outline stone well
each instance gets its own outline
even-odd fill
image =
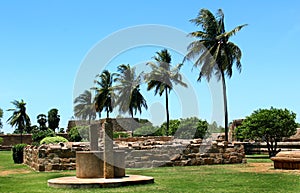
[[[300,170],[300,151],[287,151],[285,152],[279,152],[276,156],[271,158],[271,159],[274,163],[274,168],[277,169],[284,169],[293,170],[295,169]]]

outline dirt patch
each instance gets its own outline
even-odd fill
[[[1,171],[0,169],[0,176],[4,176],[12,174],[23,174],[30,173],[30,171],[22,169],[18,169],[20,170],[7,170]]]
[[[243,172],[248,172],[265,173],[287,173],[296,174],[300,175],[300,170],[288,170],[274,169],[274,167],[273,163],[246,163],[244,167],[240,167],[234,168],[237,170]]]

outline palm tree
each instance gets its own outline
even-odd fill
[[[216,75],[218,79],[222,81],[223,91],[224,104],[225,124],[225,140],[228,141],[228,120],[227,99],[226,90],[225,73],[230,79],[233,72],[233,67],[234,63],[239,72],[241,72],[241,59],[242,53],[239,47],[233,43],[228,39],[234,35],[243,28],[246,24],[238,26],[232,30],[228,32],[225,31],[224,16],[223,12],[220,8],[215,17],[208,9],[201,9],[198,15],[195,19],[189,20],[197,26],[201,26],[202,31],[197,31],[190,33],[190,36],[200,39],[191,43],[188,47],[188,52],[185,59],[192,59],[197,58],[194,64],[194,67],[200,67],[200,73],[198,79],[199,82],[203,76],[209,81],[212,76]]]
[[[96,95],[94,101],[96,112],[100,113],[99,114],[99,117],[101,117],[101,113],[104,109],[105,110],[107,114],[107,118],[109,118],[109,112],[110,114],[113,110],[114,106],[114,93],[113,84],[112,86],[114,79],[112,78],[116,75],[114,73],[110,73],[108,70],[104,70],[101,74],[96,76],[100,80],[95,80],[95,83],[100,86],[98,87],[91,88],[94,89],[96,91]]]
[[[74,107],[74,115],[78,118],[85,120],[88,119],[89,125],[92,119],[93,121],[96,117],[96,113],[95,108],[92,97],[92,93],[88,90],[85,90],[84,93],[80,94],[74,101],[75,106]]]
[[[8,109],[8,111],[13,111],[13,115],[6,121],[13,127],[17,127],[16,131],[14,132],[19,132],[21,135],[21,144],[22,142],[22,136],[24,129],[31,127],[29,126],[31,125],[29,116],[26,113],[26,106],[25,108],[26,103],[23,100],[19,101],[15,100],[11,102],[15,107],[15,109]]]
[[[119,74],[117,74],[117,78],[115,80],[120,84],[115,86],[115,89],[118,93],[118,97],[116,101],[116,105],[119,105],[120,107],[119,111],[123,113],[129,112],[129,113],[133,119],[133,114],[136,114],[138,110],[141,114],[141,109],[143,106],[146,110],[148,108],[147,105],[146,101],[140,91],[140,87],[142,79],[142,75],[141,74],[137,76],[136,76],[135,72],[135,68],[131,68],[129,64],[125,65],[126,64],[122,64],[118,66],[118,70]]]
[[[45,130],[47,127],[46,128],[47,118],[45,114],[39,114],[37,117],[37,122],[39,123],[40,127],[41,130]]]
[[[179,72],[182,65],[183,64],[178,64],[177,66],[172,69],[171,68],[171,56],[167,49],[164,49],[159,52],[156,52],[157,55],[155,56],[154,57],[155,62],[149,62],[148,64],[153,69],[150,73],[145,75],[145,78],[148,83],[147,89],[148,91],[154,89],[155,89],[155,95],[158,93],[161,97],[164,92],[165,92],[166,107],[167,125],[167,131],[169,131],[169,104],[168,94],[173,88],[173,83],[181,85],[185,87],[187,87],[187,85],[182,81],[182,77],[180,73]]]

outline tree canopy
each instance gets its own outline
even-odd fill
[[[277,142],[282,141],[283,137],[289,137],[294,134],[295,134],[297,126],[296,119],[296,114],[286,109],[279,109],[271,107],[270,109],[259,109],[255,111],[243,121],[241,126],[237,127],[236,132],[236,136],[239,138],[243,138],[255,140],[261,140],[266,142],[268,148],[270,158],[274,156],[278,153],[277,148]]]
[[[54,108],[49,111],[48,112],[48,127],[54,131],[59,127],[60,117],[60,115],[58,115],[58,109]]]

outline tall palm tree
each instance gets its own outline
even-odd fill
[[[93,121],[96,117],[96,113],[95,108],[92,97],[92,93],[88,90],[85,90],[84,93],[80,94],[74,101],[74,115],[78,118],[85,120],[88,119],[89,125],[92,119]]]
[[[116,105],[119,105],[120,109],[118,110],[123,113],[129,112],[129,113],[133,119],[133,115],[137,113],[138,110],[141,114],[141,110],[143,106],[146,110],[148,108],[147,105],[146,101],[140,91],[140,87],[142,79],[142,75],[141,74],[137,76],[136,77],[135,68],[131,68],[129,64],[125,65],[126,64],[122,64],[118,66],[118,70],[119,74],[117,74],[117,78],[115,79],[119,84],[115,86],[115,90],[118,92],[118,96],[116,101]]]
[[[91,88],[96,91],[96,95],[94,101],[96,112],[100,113],[99,114],[99,117],[101,117],[101,113],[104,109],[105,110],[107,114],[107,118],[109,118],[109,112],[110,114],[113,110],[114,106],[114,100],[115,102],[114,96],[115,98],[114,94],[113,83],[115,74],[114,73],[110,73],[108,70],[104,70],[102,73],[96,76],[100,80],[95,80],[95,83],[100,87],[97,87]]]
[[[166,130],[169,131],[169,101],[168,94],[173,88],[173,83],[181,85],[185,87],[187,87],[187,85],[182,81],[182,77],[180,73],[179,72],[182,65],[183,64],[178,64],[178,65],[171,69],[171,56],[167,49],[164,49],[159,52],[156,52],[156,56],[153,57],[155,61],[156,62],[149,62],[148,64],[152,68],[151,72],[145,75],[145,78],[148,83],[147,89],[148,91],[154,89],[155,93],[154,92],[155,96],[158,93],[161,97],[163,93],[165,93],[165,97],[167,122],[167,126]]]
[[[11,102],[15,107],[15,109],[8,109],[8,111],[13,111],[13,115],[6,121],[13,127],[17,127],[16,132],[20,133],[21,135],[21,144],[22,142],[22,136],[24,129],[29,128],[31,124],[29,116],[26,113],[26,106],[25,108],[26,103],[23,100],[19,101],[15,100]]]
[[[233,67],[234,63],[239,72],[241,72],[241,61],[242,53],[239,47],[233,43],[228,40],[234,35],[243,28],[246,24],[235,27],[234,29],[228,32],[225,31],[224,16],[223,12],[220,8],[215,17],[208,9],[201,9],[198,15],[195,19],[189,20],[197,26],[201,26],[202,30],[190,33],[190,36],[194,37],[198,39],[190,44],[188,47],[188,52],[185,59],[193,59],[197,58],[194,64],[194,67],[200,67],[200,73],[198,79],[199,82],[203,76],[209,81],[212,76],[216,75],[218,79],[222,81],[223,91],[224,104],[225,124],[225,140],[228,141],[228,120],[227,99],[226,90],[225,73],[230,79],[233,72]]]

